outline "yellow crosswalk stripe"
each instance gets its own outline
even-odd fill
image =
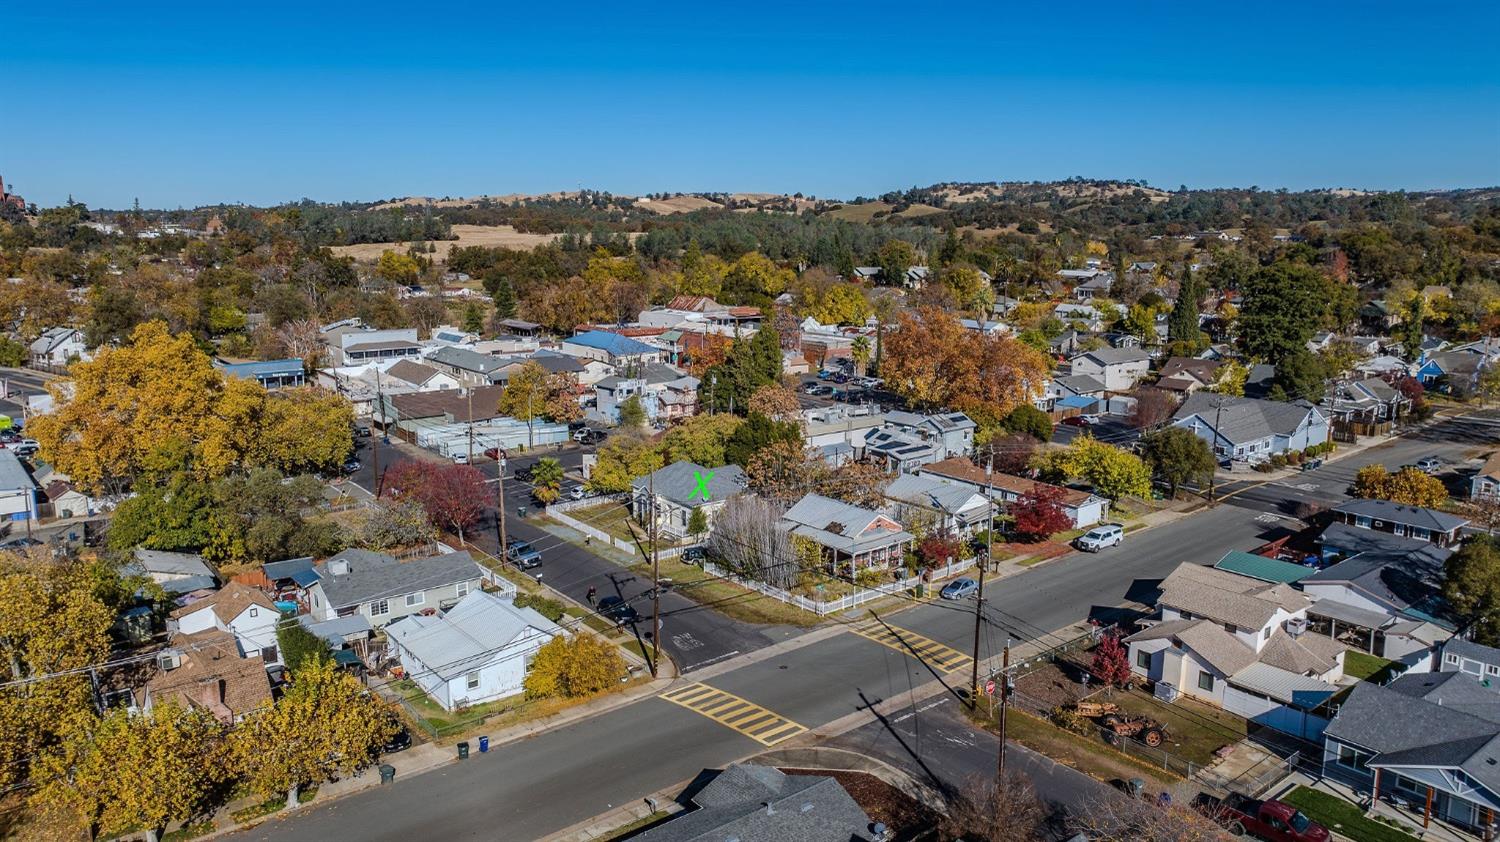
[[[972,662],[971,656],[931,639],[906,629],[889,625],[879,620],[865,620],[851,626],[850,631],[906,655],[915,657],[945,672],[950,672],[970,666]]]
[[[752,702],[705,684],[695,683],[660,694],[660,698],[699,714],[740,733],[768,747],[807,731],[805,727]]]

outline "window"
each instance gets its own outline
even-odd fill
[[[261,649],[261,654],[262,658],[265,663],[272,663],[278,660],[278,650],[276,646],[271,646]]]
[[[1234,623],[1223,623],[1225,631],[1231,634],[1237,633],[1238,629]]]
[[[466,690],[474,690],[478,688],[480,684],[480,673],[477,671],[467,673],[466,678]]]
[[[388,600],[378,600],[370,603],[369,612],[371,616],[377,617],[386,615],[390,612]]]
[[[469,593],[469,584],[466,582],[459,582],[456,586],[456,596],[461,599]]]
[[[1352,746],[1339,744],[1337,762],[1341,766],[1362,772],[1369,772],[1366,764],[1371,755]]]
[[[1354,519],[1354,525],[1361,528],[1371,528],[1371,517],[1360,515],[1356,515]]]
[[[315,592],[313,595],[313,601],[315,606],[320,607],[321,605],[320,597]]]
[[[1138,650],[1136,654],[1136,665],[1143,669],[1149,669],[1151,662],[1151,652],[1144,650]]]
[[[405,595],[405,603],[406,607],[414,607],[424,604],[425,600],[425,593],[421,592],[418,592]]]
[[[1398,775],[1396,777],[1395,788],[1401,792],[1413,795],[1420,795],[1425,796],[1426,792],[1426,787],[1404,776]]]
[[[249,609],[249,616],[253,618],[258,616],[258,607],[252,605]]]
[[[1215,686],[1215,677],[1209,672],[1200,670],[1197,683],[1200,690],[1212,692]]]
[[[1405,524],[1393,524],[1392,533],[1398,536],[1405,536],[1408,530]]]
[[[1500,675],[1500,666],[1492,665],[1485,665],[1485,673],[1488,675]]]
[[[1266,627],[1263,631],[1263,640],[1269,640],[1272,634],[1273,630],[1271,627]]]
[[[1447,654],[1445,657],[1445,661],[1449,664],[1455,665],[1459,663],[1459,657],[1455,654]]]
[[[1424,528],[1412,527],[1411,530],[1411,537],[1423,540],[1430,540],[1431,536],[1430,530]]]

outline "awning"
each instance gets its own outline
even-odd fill
[[[1326,618],[1367,629],[1380,629],[1393,620],[1390,615],[1326,599],[1314,602],[1308,609],[1308,615]]]

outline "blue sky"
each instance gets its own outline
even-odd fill
[[[1498,3],[1038,3],[483,3],[75,3],[56,0],[0,7],[0,77],[6,80],[0,115],[0,173],[31,201],[54,205],[70,194],[95,207],[175,207],[222,201],[263,204],[306,197],[329,201],[596,188],[621,193],[712,190],[794,192],[844,198],[948,180],[1142,178],[1158,186],[1431,188],[1500,185],[1500,67],[1493,38],[1500,25]]]

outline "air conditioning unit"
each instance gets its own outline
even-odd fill
[[[1307,629],[1308,622],[1306,618],[1302,617],[1295,617],[1287,620],[1285,624],[1286,631],[1294,638],[1300,637]]]
[[[177,668],[181,665],[182,653],[174,649],[169,649],[158,652],[157,659],[159,667],[164,671],[169,671]]]

